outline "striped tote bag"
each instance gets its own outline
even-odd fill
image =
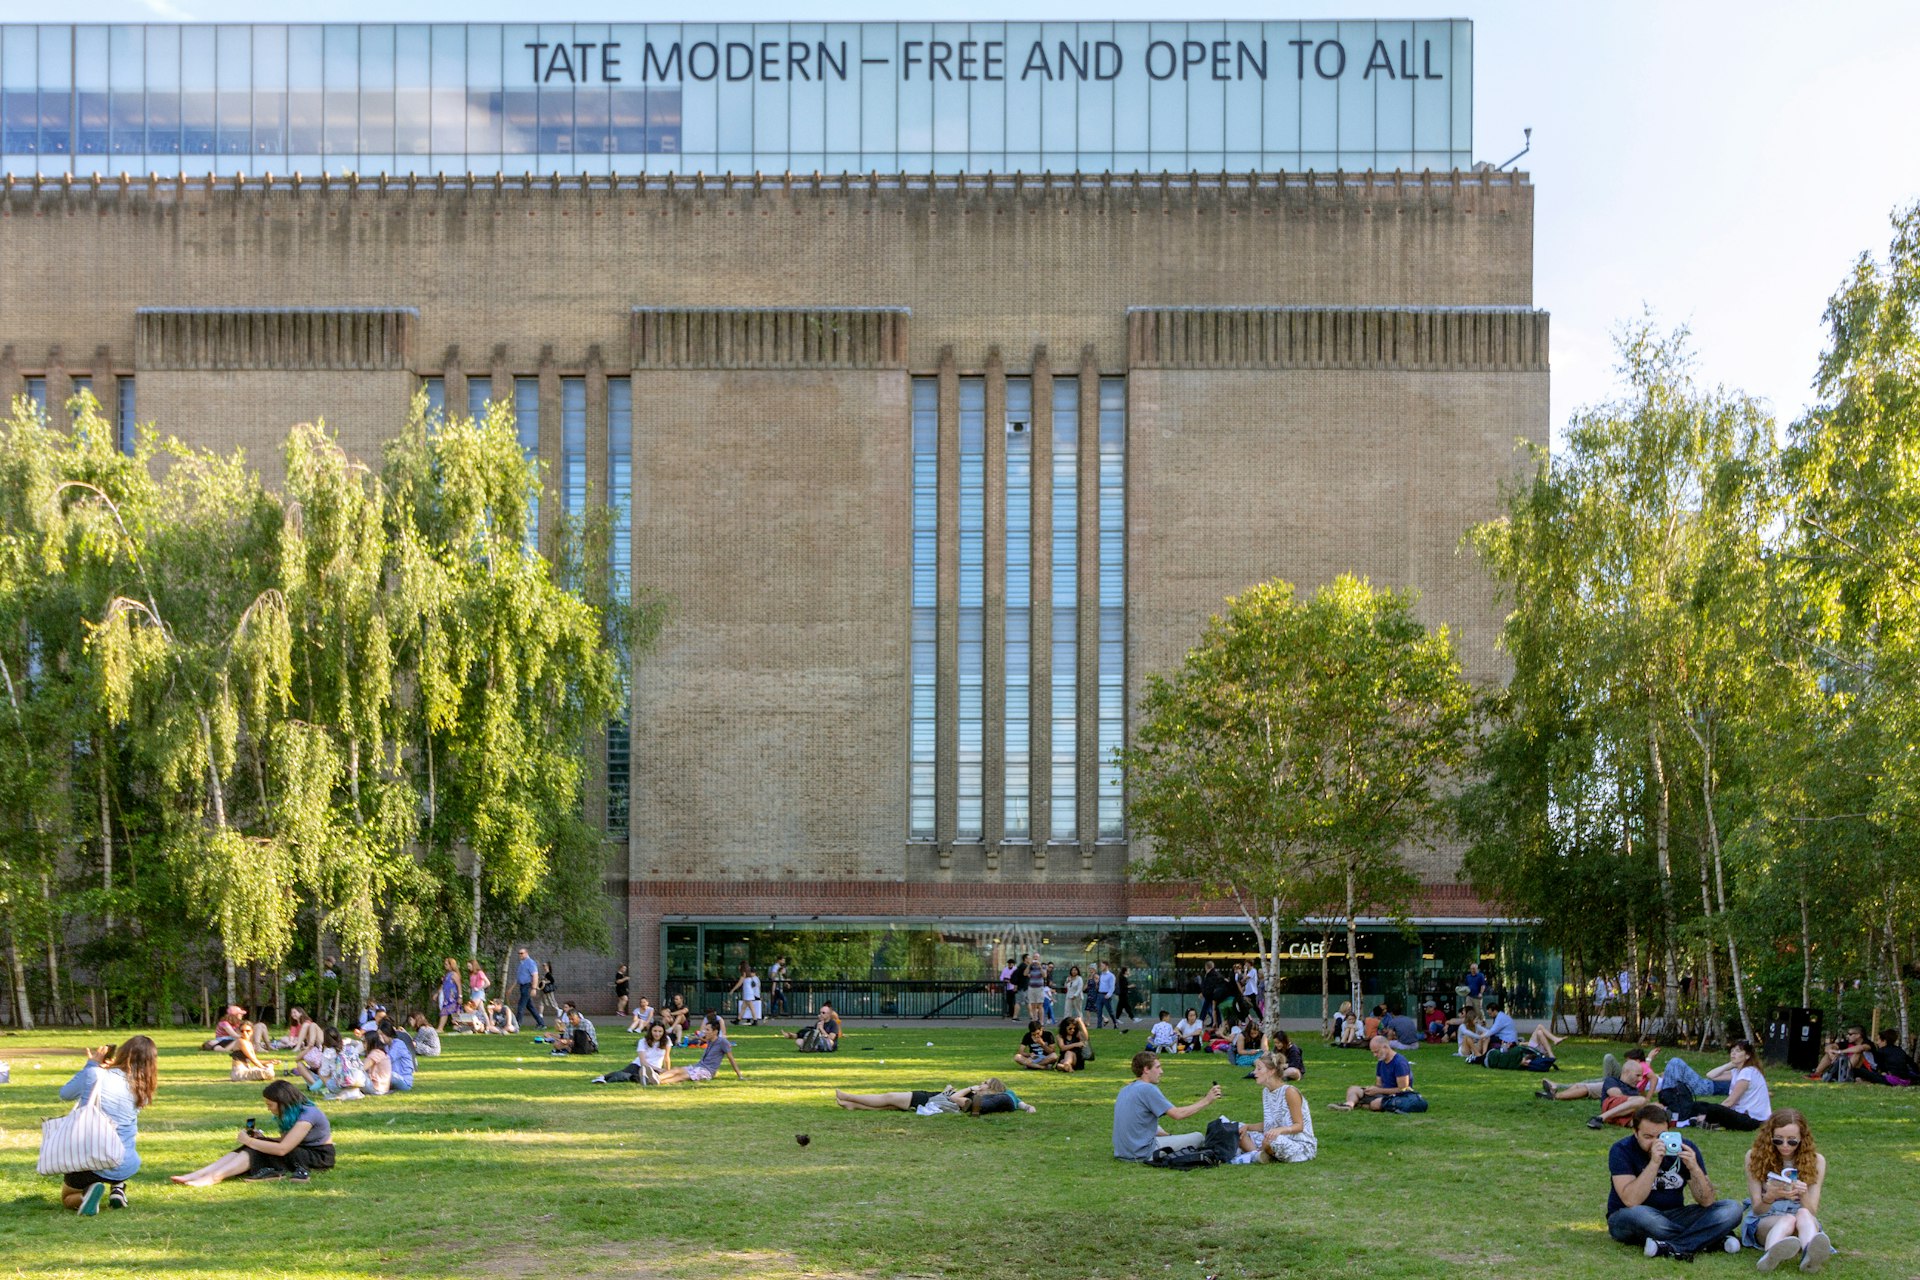
[[[102,1081],[96,1078],[92,1091],[67,1114],[42,1121],[42,1142],[36,1169],[42,1176],[105,1170],[118,1166],[125,1158],[124,1145],[113,1123],[98,1102]]]

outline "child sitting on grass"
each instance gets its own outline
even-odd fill
[[[1158,1019],[1150,1029],[1147,1049],[1157,1052],[1173,1052],[1176,1045],[1176,1031],[1168,1010],[1161,1010],[1158,1015]]]

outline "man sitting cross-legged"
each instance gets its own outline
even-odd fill
[[[1030,1020],[1026,1034],[1022,1037],[1020,1050],[1014,1055],[1015,1062],[1026,1068],[1036,1070],[1054,1070],[1061,1061],[1060,1045],[1053,1032],[1045,1028],[1039,1020]]]
[[[1113,1150],[1116,1158],[1143,1162],[1151,1159],[1155,1151],[1162,1148],[1176,1150],[1201,1146],[1205,1135],[1197,1133],[1169,1136],[1159,1123],[1161,1117],[1184,1120],[1202,1111],[1223,1096],[1217,1081],[1196,1102],[1176,1108],[1157,1087],[1164,1069],[1158,1054],[1146,1050],[1133,1055],[1131,1066],[1135,1079],[1119,1091],[1115,1105],[1113,1132]]]
[[[1655,1103],[1641,1108],[1632,1133],[1612,1145],[1607,1161],[1611,1182],[1607,1207],[1607,1228],[1614,1241],[1643,1245],[1646,1256],[1686,1261],[1702,1249],[1740,1250],[1734,1234],[1742,1222],[1742,1201],[1719,1199],[1707,1174],[1699,1148],[1670,1128],[1668,1111]],[[1687,1205],[1684,1198],[1691,1191],[1695,1204]]]
[[[1412,1087],[1412,1067],[1403,1055],[1396,1051],[1384,1036],[1376,1035],[1369,1043],[1369,1048],[1376,1060],[1376,1084],[1366,1086],[1350,1086],[1344,1104],[1333,1104],[1332,1110],[1347,1111],[1357,1109],[1403,1113],[1427,1111],[1427,1103]]]

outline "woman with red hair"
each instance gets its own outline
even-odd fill
[[[1817,1150],[1805,1117],[1798,1110],[1779,1108],[1761,1125],[1745,1161],[1749,1200],[1740,1235],[1744,1244],[1763,1251],[1757,1269],[1771,1272],[1787,1260],[1798,1257],[1801,1271],[1818,1271],[1835,1251],[1816,1217],[1827,1172],[1826,1160]]]

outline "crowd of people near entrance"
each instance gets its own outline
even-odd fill
[[[1363,1047],[1374,1061],[1370,1079],[1349,1083],[1328,1111],[1412,1115],[1430,1109],[1415,1081],[1414,1057],[1423,1046],[1452,1044],[1455,1055],[1479,1066],[1541,1071],[1534,1093],[1544,1101],[1589,1103],[1591,1128],[1627,1130],[1608,1150],[1607,1231],[1651,1258],[1690,1259],[1703,1251],[1756,1252],[1758,1270],[1820,1270],[1835,1251],[1820,1219],[1829,1166],[1803,1111],[1775,1106],[1765,1064],[1745,1039],[1730,1043],[1724,1060],[1695,1067],[1683,1055],[1645,1044],[1604,1055],[1596,1075],[1566,1074],[1556,1057],[1563,1038],[1538,1025],[1524,1035],[1498,999],[1490,999],[1476,965],[1456,1014],[1429,1003],[1411,1015],[1378,1003],[1364,1016],[1343,1002],[1328,1033],[1331,1047]],[[224,1009],[203,1049],[229,1055],[231,1080],[261,1083],[266,1125],[249,1118],[230,1150],[172,1182],[202,1188],[230,1179],[306,1181],[335,1165],[332,1124],[321,1105],[411,1090],[419,1059],[441,1053],[441,1031],[498,1034],[532,1022],[557,1057],[596,1054],[599,1033],[574,1002],[554,999],[552,970],[521,949],[514,976],[519,1001],[510,1008],[478,965],[446,961],[437,1026],[420,1011],[402,1017],[371,1000],[338,1029],[294,1007],[281,1035],[237,1006]],[[1194,1005],[1159,1008],[1113,1102],[1112,1150],[1119,1160],[1179,1168],[1198,1163],[1308,1163],[1320,1153],[1301,1048],[1286,1029],[1267,1030],[1254,967],[1207,967]],[[1027,1029],[1011,1056],[1020,1071],[1084,1073],[1099,1057],[1089,1019],[1138,1021],[1122,969],[1069,967],[1057,1008],[1051,968],[1032,955],[1002,976],[1010,992],[1029,992]],[[64,1173],[61,1203],[85,1215],[128,1205],[127,1181],[141,1170],[137,1121],[158,1087],[153,1040],[137,1036],[88,1051],[86,1064],[59,1091],[64,1100],[97,1104],[120,1138],[123,1156],[109,1167]],[[630,1062],[591,1081],[662,1086],[744,1077],[722,1012],[693,1013],[677,993],[661,1008],[615,985],[637,1043]],[[833,1101],[842,1109],[985,1116],[1039,1111],[997,1075],[971,1085],[867,1092],[836,1088]],[[1854,1025],[1828,1042],[1809,1080],[1905,1086],[1920,1076],[1891,1028],[1874,1038]],[[1194,1100],[1178,1105],[1160,1089],[1165,1059],[1193,1053],[1241,1069],[1259,1086],[1259,1113],[1188,1126],[1225,1096],[1217,1080]],[[1718,1129],[1755,1135],[1724,1195],[1692,1134]],[[810,1025],[779,1032],[800,1052],[836,1053],[844,1040],[840,1015],[824,1002]],[[747,964],[727,996],[746,1022],[765,1021],[759,975]]]

